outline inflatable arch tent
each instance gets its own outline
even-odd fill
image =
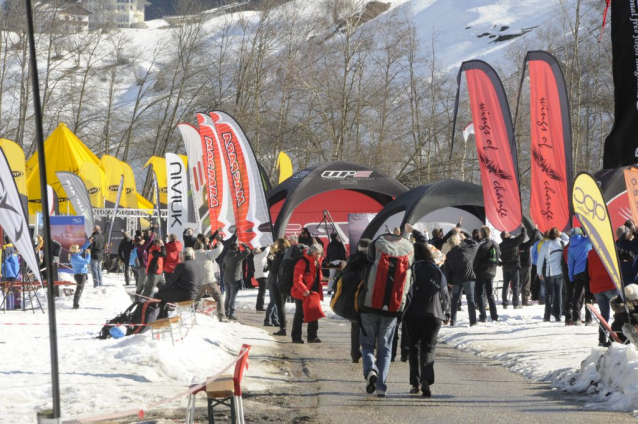
[[[324,216],[324,210],[329,212],[337,227],[336,230],[348,246],[349,242],[348,219],[350,214],[376,214],[387,204],[407,191],[406,187],[392,178],[369,167],[342,161],[336,161],[308,168],[298,172],[268,192],[267,197],[271,216],[274,222],[274,237],[279,238],[288,235],[298,235],[304,227],[308,227],[311,233],[320,237],[327,245],[329,234],[334,230],[331,224],[318,226]]]
[[[362,238],[374,238],[397,227],[403,228],[406,223],[427,223],[426,227],[430,232],[434,228],[442,228],[447,231],[457,224],[459,218],[463,217],[462,225],[468,232],[485,224],[485,211],[482,187],[472,183],[449,179],[435,182],[412,189],[385,206],[383,210],[372,220],[363,233]],[[534,227],[529,219],[524,216],[525,225],[529,231]],[[494,234],[496,240],[500,241],[498,234]]]

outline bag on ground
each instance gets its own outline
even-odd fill
[[[321,301],[319,293],[311,291],[309,295],[305,297],[303,301],[304,323],[308,323],[313,322],[325,317],[325,313],[323,311],[321,307]]]
[[[147,331],[149,327],[145,326],[133,325],[134,324],[149,324],[156,321],[160,311],[159,305],[160,301],[155,299],[150,299],[145,302],[135,302],[126,309],[125,311],[109,321],[101,330],[98,339],[107,339],[111,337],[111,329],[116,325],[123,325],[126,329],[126,335],[141,334]]]
[[[399,317],[405,308],[407,295],[411,287],[411,266],[413,262],[413,245],[405,238],[391,234],[385,234],[378,237],[369,248],[368,257],[370,264],[366,270],[361,288],[358,293],[357,302],[358,312],[375,313],[381,315]]]
[[[297,244],[289,247],[286,251],[279,268],[278,273],[278,280],[277,282],[280,293],[289,296],[293,285],[294,271],[297,261],[304,259],[303,253],[308,247],[302,244]]]

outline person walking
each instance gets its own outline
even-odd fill
[[[182,242],[179,241],[176,234],[170,234],[168,237],[168,241],[165,245],[166,253],[166,257],[164,261],[164,273],[165,281],[169,280],[171,275],[176,267],[180,262],[180,255],[184,247]]]
[[[129,286],[130,282],[130,262],[131,252],[135,246],[135,242],[130,236],[128,232],[123,232],[123,238],[120,242],[118,249],[118,256],[119,260],[123,263],[124,269],[125,285]]]
[[[281,294],[278,287],[278,278],[279,268],[284,257],[285,251],[290,245],[288,241],[284,238],[278,238],[271,251],[272,255],[270,262],[268,279],[269,303],[267,307],[264,322],[264,326],[278,326],[279,330],[274,334],[286,336],[286,324],[285,305]]]
[[[527,233],[525,226],[521,224],[521,231],[519,235],[514,237],[507,231],[502,231],[501,236],[502,241],[500,245],[503,278],[502,297],[502,305],[504,309],[508,309],[508,294],[510,286],[512,290],[512,304],[515,309],[519,309],[523,307],[520,303],[520,283],[519,274],[521,267],[519,249],[520,246],[525,240]]]
[[[236,298],[242,282],[242,263],[251,253],[249,246],[245,243],[241,243],[244,250],[240,252],[238,243],[231,243],[228,252],[225,257],[222,266],[224,283],[226,292],[225,305],[225,313],[228,320],[236,321],[235,310]]]
[[[538,275],[545,287],[546,299],[544,317],[544,322],[549,322],[552,314],[557,322],[562,322],[561,316],[563,273],[561,264],[563,251],[564,247],[569,243],[569,237],[555,227],[549,230],[548,240],[543,244],[539,253],[537,268]]]
[[[148,261],[146,269],[146,279],[142,295],[148,297],[150,297],[160,281],[162,281],[164,260],[166,256],[166,252],[164,244],[161,240],[155,240],[150,248],[148,252]]]
[[[89,239],[90,244],[89,249],[91,253],[91,261],[90,266],[94,288],[102,286],[102,274],[103,252],[105,245],[104,237],[101,233],[101,228],[97,225],[95,225],[91,236]]]
[[[587,273],[588,252],[592,249],[592,243],[579,227],[571,229],[571,235],[569,247],[567,254],[567,259],[568,275],[572,290],[566,292],[567,300],[565,310],[565,315],[566,325],[581,325],[581,312],[585,299],[586,292],[589,292],[589,277]]]
[[[313,292],[317,292],[323,301],[323,293],[320,281],[320,259],[323,254],[323,248],[317,244],[312,244],[303,254],[303,258],[297,261],[295,265],[293,277],[293,285],[291,289],[291,297],[293,297],[295,304],[295,311],[291,334],[293,343],[303,344],[302,333],[302,326],[304,318],[303,300]],[[318,331],[318,321],[313,321],[308,323],[307,334],[308,343],[322,343],[317,335]]]
[[[218,279],[219,277],[219,270],[217,262],[215,260],[222,251],[220,242],[212,250],[205,250],[205,246],[201,241],[197,241],[194,245],[194,260],[202,269],[202,276],[201,285],[196,299],[199,300],[207,291],[217,303],[216,309],[219,322],[226,322],[223,295],[219,287]]]
[[[258,283],[258,294],[256,304],[256,311],[267,311],[264,307],[265,299],[265,294],[267,287],[267,280],[269,275],[268,262],[268,258],[270,251],[270,246],[260,248],[255,248],[253,251],[253,258],[254,276]]]
[[[420,391],[423,397],[431,397],[431,386],[435,381],[434,369],[435,351],[438,335],[442,322],[448,320],[449,314],[449,298],[446,279],[439,267],[435,264],[433,255],[425,243],[417,242],[414,246],[414,257],[412,295],[410,299],[403,319],[406,324],[409,343],[409,358],[411,393],[416,395]]]
[[[498,244],[490,239],[490,228],[486,226],[482,226],[478,231],[479,245],[473,264],[473,268],[476,275],[475,298],[479,311],[479,322],[487,322],[485,299],[488,300],[490,316],[492,321],[498,321],[498,316],[493,288],[493,281],[496,274],[498,264],[500,260],[500,248]]]
[[[464,289],[467,299],[469,320],[471,327],[477,323],[474,297],[476,276],[473,269],[474,261],[479,244],[470,238],[461,239],[461,235],[455,233],[448,241],[453,248],[447,254],[443,269],[448,285],[452,286],[453,296],[452,301],[450,326],[456,325],[458,303],[462,292]]]
[[[71,256],[70,259],[74,274],[74,279],[77,285],[75,291],[73,301],[73,309],[79,309],[79,302],[84,289],[84,287],[88,277],[88,270],[91,263],[91,254],[90,250],[85,250],[85,255],[82,257],[82,251],[88,247],[88,242],[81,248],[76,244],[70,246],[69,251]]]

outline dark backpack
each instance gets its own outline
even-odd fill
[[[134,326],[130,324],[148,324],[156,321],[160,311],[159,305],[160,301],[155,299],[150,299],[145,302],[140,302],[136,301],[123,312],[108,322],[101,330],[98,339],[106,339],[111,338],[110,331],[114,324],[119,324],[128,326],[126,335],[141,334],[148,330],[149,326]]]
[[[338,279],[335,288],[335,292],[331,300],[331,308],[336,315],[354,322],[359,321],[359,314],[357,310],[357,295],[363,281],[361,271],[357,272],[345,272],[342,277]]]
[[[488,252],[487,260],[487,264],[491,266],[496,266],[499,264],[500,258],[500,254],[499,249],[497,249],[493,241],[492,244]]]
[[[309,269],[309,264],[302,253],[309,248],[302,244],[297,244],[289,247],[286,251],[284,257],[281,262],[278,272],[278,288],[281,294],[289,296],[293,285],[294,271],[296,265],[299,260],[304,260],[306,263],[306,273]]]

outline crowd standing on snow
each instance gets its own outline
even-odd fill
[[[567,325],[596,325],[586,303],[596,302],[604,319],[609,322],[613,311],[612,329],[624,341],[623,325],[638,320],[638,229],[630,219],[616,231],[616,245],[625,284],[625,304],[590,241],[579,227],[566,234],[553,227],[543,235],[536,227],[529,235],[523,223],[517,236],[502,231],[500,244],[493,240],[490,228],[486,225],[467,234],[459,223],[446,233],[441,229],[434,229],[431,237],[406,223],[404,234],[398,229],[375,240],[361,239],[349,257],[338,233],[331,234],[328,246],[306,229],[299,234],[276,240],[273,245],[253,248],[238,241],[235,233],[225,241],[220,228],[209,237],[194,234],[192,229],[184,230],[182,243],[174,233],[159,240],[156,224],[145,231],[137,231],[133,238],[125,231],[116,255],[123,266],[126,286],[130,284],[132,273],[136,292],[141,300],[155,298],[160,304],[159,319],[168,316],[168,304],[210,296],[217,302],[217,316],[220,322],[237,320],[235,313],[237,292],[254,277],[258,285],[256,310],[265,312],[264,325],[278,327],[275,336],[288,336],[285,304],[293,301],[295,308],[290,335],[292,343],[303,344],[303,323],[307,324],[307,343],[321,343],[318,321],[323,315],[320,304],[323,297],[322,278],[328,277],[328,296],[334,293],[331,305],[335,313],[351,320],[351,358],[354,364],[362,361],[367,393],[386,396],[388,372],[400,346],[400,359],[410,365],[410,392],[429,397],[434,383],[435,348],[441,326],[457,326],[462,296],[466,297],[469,326],[498,319],[495,280],[498,266],[502,267],[501,307],[519,309],[536,301],[545,307],[543,321],[563,322]],[[83,246],[71,245],[69,257],[76,285],[72,308],[78,309],[90,269],[95,288],[101,286],[105,243],[100,227],[95,225],[92,235]],[[5,280],[16,280],[20,272],[19,254],[12,245],[6,244],[3,267]],[[599,328],[599,346],[609,347],[613,340],[601,324]],[[38,252],[43,244],[40,236],[35,247]]]

